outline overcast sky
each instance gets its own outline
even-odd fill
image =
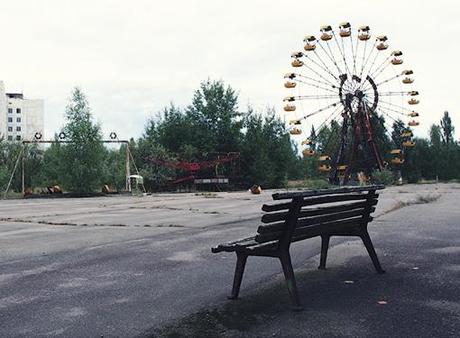
[[[290,52],[301,49],[303,37],[307,34],[317,34],[321,25],[330,24],[336,27],[340,22],[348,21],[356,27],[365,24],[370,25],[374,34],[387,34],[392,49],[402,49],[406,67],[414,69],[417,88],[421,94],[421,103],[418,107],[421,116],[416,135],[425,136],[430,124],[438,122],[444,110],[448,110],[457,126],[456,136],[460,135],[460,100],[456,83],[460,80],[460,3],[454,0],[418,1],[385,0],[347,1],[274,1],[207,0],[167,1],[145,0],[130,1],[110,0],[23,0],[5,1],[0,1],[0,30],[3,38],[0,68],[0,79],[4,81],[7,91],[23,91],[28,98],[41,98],[45,100],[45,132],[49,137],[63,125],[63,113],[72,87],[79,85],[88,96],[95,118],[102,123],[106,137],[112,129],[122,138],[137,137],[141,135],[147,118],[172,101],[181,107],[187,105],[200,82],[208,78],[221,79],[239,91],[241,109],[250,103],[260,110],[267,106],[275,106],[281,113],[283,95],[283,74],[290,70]]]

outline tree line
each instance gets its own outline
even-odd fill
[[[198,162],[208,159],[215,153],[239,153],[237,172],[230,173],[224,166],[224,173],[234,175],[236,188],[246,188],[254,184],[269,188],[285,187],[288,180],[316,180],[325,181],[326,177],[317,171],[317,159],[300,156],[296,143],[292,141],[285,123],[275,113],[273,107],[261,112],[255,112],[251,105],[242,109],[239,104],[238,95],[234,89],[220,81],[207,80],[201,83],[188,106],[179,108],[172,103],[147,121],[141,138],[129,140],[129,150],[134,161],[133,167],[143,176],[146,189],[152,191],[163,189],[171,178],[185,174],[179,170],[152,163],[151,158],[159,158],[172,161]],[[20,152],[25,149],[25,187],[42,187],[58,185],[66,191],[85,193],[99,191],[103,185],[109,185],[115,190],[123,190],[125,183],[126,144],[118,148],[107,147],[102,144],[101,126],[95,123],[87,100],[81,89],[74,88],[65,111],[65,125],[63,129],[67,143],[54,143],[46,148],[37,144],[29,144],[24,148],[21,143],[0,140],[0,190],[5,191]],[[409,182],[417,182],[422,179],[435,180],[447,180],[460,179],[460,143],[454,139],[454,127],[447,111],[439,123],[430,127],[429,138],[415,138],[416,147],[405,152],[406,161],[401,167],[403,177]],[[373,123],[379,147],[385,154],[399,145],[401,132],[405,127],[402,121],[393,121],[391,137],[387,131],[385,118],[375,114]],[[333,154],[338,147],[340,123],[334,121],[318,130],[312,128],[310,137],[314,137],[317,141],[313,147],[325,153]],[[13,191],[21,191],[21,173],[17,169],[11,185]]]

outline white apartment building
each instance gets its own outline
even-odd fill
[[[25,99],[23,93],[7,93],[5,90],[4,83],[0,80],[0,137],[10,141],[33,140],[37,132],[43,135],[44,131],[44,101],[40,99]]]

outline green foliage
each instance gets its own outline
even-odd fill
[[[70,142],[61,147],[62,158],[60,164],[62,180],[65,189],[72,192],[85,193],[89,193],[100,189],[104,182],[104,162],[106,154],[105,148],[101,142],[102,137],[99,125],[94,123],[92,117],[87,99],[81,89],[75,88],[72,93],[70,101],[66,109],[66,124],[63,130]]]
[[[238,181],[242,183],[241,188],[246,188],[256,183],[265,188],[287,187],[320,188],[330,187],[326,175],[318,173],[319,164],[317,157],[301,157],[285,126],[272,109],[257,113],[250,107],[242,111],[238,106],[238,96],[235,90],[220,81],[207,80],[202,83],[194,93],[191,104],[183,109],[171,104],[163,109],[153,118],[147,121],[143,135],[137,140],[131,139],[129,147],[135,162],[131,167],[132,173],[135,165],[143,177],[146,190],[154,191],[163,189],[171,178],[184,175],[184,172],[156,164],[150,159],[176,160],[194,162],[210,159],[215,152],[240,152]],[[66,120],[64,131],[71,142],[67,144],[53,144],[47,148],[35,145],[27,145],[24,149],[25,159],[26,187],[40,187],[59,185],[67,191],[86,193],[100,189],[104,183],[117,190],[123,190],[125,185],[126,145],[116,149],[107,149],[101,142],[100,126],[94,122],[86,99],[82,91],[75,88],[65,114]],[[414,139],[417,147],[404,149],[405,163],[400,167],[403,179],[409,182],[416,182],[421,179],[460,180],[460,145],[454,138],[455,127],[446,111],[439,124],[431,125],[428,139]],[[389,163],[391,158],[388,154],[389,149],[401,149],[403,139],[401,135],[403,131],[409,130],[401,120],[393,122],[391,138],[387,137],[384,117],[376,114],[372,118],[375,140],[381,152]],[[333,161],[340,143],[340,136],[344,127],[334,120],[316,130],[312,128],[310,138],[317,141],[310,147],[319,154],[331,156]],[[0,139],[0,189],[4,191],[23,145],[19,142],[7,142]],[[394,182],[394,174],[387,169],[373,174],[375,180],[388,185]],[[21,192],[20,165],[12,180],[11,191]],[[231,171],[222,166],[220,174],[227,176]],[[350,141],[346,146],[345,153],[351,153]],[[204,174],[217,175],[213,168]],[[351,139],[351,127],[345,131]]]
[[[381,184],[383,184],[387,186],[392,185],[395,183],[395,177],[394,173],[390,170],[386,169],[384,169],[380,171],[379,170],[375,171],[372,176],[373,176],[375,182]]]
[[[453,143],[454,138],[454,130],[455,128],[453,127],[451,119],[448,112],[446,111],[445,110],[443,117],[440,122],[441,127],[442,129],[442,139],[444,144],[447,145]]]
[[[245,132],[242,139],[241,154],[241,168],[246,184],[257,184],[263,187],[280,187],[285,185],[288,178],[297,176],[301,173],[296,172],[298,160],[293,147],[291,143],[289,134],[285,127],[283,122],[277,117],[272,109],[268,110],[264,117],[255,113],[250,109],[244,119],[244,124]]]

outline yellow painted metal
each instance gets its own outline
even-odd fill
[[[296,110],[296,107],[297,106],[288,104],[284,106],[284,110],[288,112],[291,112]]]
[[[304,65],[303,61],[302,61],[298,59],[294,59],[291,63],[292,66],[295,67],[302,67]]]
[[[285,88],[295,88],[296,86],[296,82],[288,81],[287,80],[284,84]]]
[[[311,157],[315,155],[316,154],[314,150],[310,149],[306,149],[304,150],[303,150],[302,154],[306,157]]]
[[[318,171],[325,172],[329,172],[331,170],[331,166],[329,165],[320,165],[318,169],[320,170]]]
[[[415,147],[416,143],[413,141],[405,141],[401,144],[405,147],[410,148]]]

